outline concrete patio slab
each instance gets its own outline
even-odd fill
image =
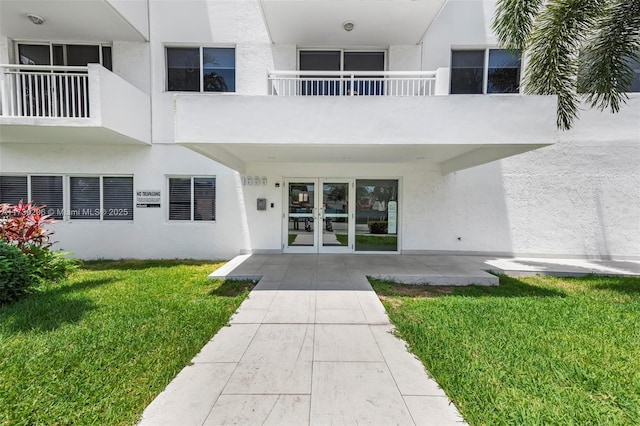
[[[314,326],[305,324],[262,324],[251,343],[226,384],[223,394],[310,394],[314,336]]]
[[[395,385],[393,378],[384,362],[318,362],[314,364],[313,379],[313,387],[311,405],[311,425],[354,425],[358,424],[381,425],[415,425],[409,411]]]

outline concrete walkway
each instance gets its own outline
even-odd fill
[[[593,273],[631,275],[640,275],[640,262],[586,261],[554,259],[492,259],[470,256],[340,255],[253,255],[239,256],[211,275],[220,277],[259,278],[259,283],[232,318],[230,327],[223,328],[145,410],[140,425],[223,425],[227,424],[320,425],[330,424],[413,425],[442,425],[465,424],[457,410],[415,357],[408,352],[404,342],[395,337],[385,310],[364,275],[372,275],[404,282],[458,285],[474,283],[488,285],[497,284],[497,278],[484,271],[488,270],[505,271],[518,275],[545,273],[557,275]]]

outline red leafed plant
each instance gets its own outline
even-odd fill
[[[26,203],[20,201],[17,205],[7,204],[0,204],[0,239],[19,248],[24,252],[29,250],[30,247],[35,246],[41,247],[49,244],[49,237],[53,232],[45,228],[45,226],[56,222],[48,215],[43,214],[44,206],[35,206],[33,201]]]

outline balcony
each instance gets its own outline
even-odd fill
[[[150,144],[150,105],[148,96],[118,76],[97,64],[90,64],[85,67],[40,66],[20,65],[0,65],[0,143],[45,143]]]
[[[248,163],[294,162],[299,163],[394,163],[421,162],[436,165],[445,173],[471,167],[552,144],[556,141],[555,112],[556,97],[550,96],[493,95],[448,95],[448,69],[433,71],[390,72],[270,71],[267,77],[269,96],[197,94],[176,94],[175,99],[175,138],[177,142],[241,172]]]

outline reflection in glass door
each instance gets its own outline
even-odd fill
[[[289,252],[344,252],[353,251],[354,245],[353,241],[355,230],[354,222],[350,218],[354,217],[351,208],[354,203],[350,198],[354,196],[354,180],[328,179],[291,179],[286,182],[287,200],[288,211],[285,216],[285,225],[286,233],[283,248]]]
[[[327,248],[332,247],[349,247],[349,182],[323,182],[322,205],[322,237],[321,242],[322,246]]]
[[[315,218],[316,214],[315,195],[316,182],[311,180],[305,181],[293,181],[288,183],[287,187],[288,191],[287,236],[286,248],[294,247],[304,251],[315,252],[317,245],[317,238],[315,230]]]

